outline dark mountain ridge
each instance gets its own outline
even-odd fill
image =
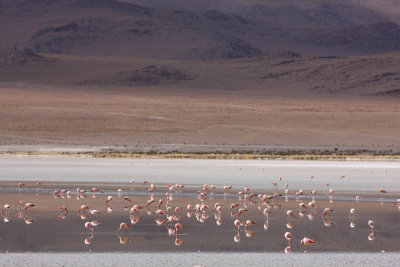
[[[234,58],[263,56],[278,50],[290,50],[301,53],[328,56],[341,56],[391,52],[400,50],[400,26],[377,11],[340,1],[284,1],[219,1],[173,0],[165,1],[153,0],[145,1],[133,0],[121,2],[116,0],[2,0],[0,4],[0,24],[4,26],[0,34],[0,47],[10,48],[16,45],[21,49],[28,48],[36,52],[97,56],[122,56],[138,58],[178,59]]]

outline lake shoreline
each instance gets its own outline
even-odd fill
[[[5,152],[0,153],[0,157],[50,157],[54,156],[67,157],[98,158],[116,158],[139,159],[183,159],[226,160],[280,160],[303,161],[382,161],[395,162],[400,161],[400,155],[378,154],[380,155],[360,154],[287,154],[253,153],[139,153],[117,152]]]
[[[114,151],[31,151],[0,151],[0,157],[71,157],[94,158],[116,158],[139,159],[188,159],[221,160],[282,160],[305,161],[390,161],[400,161],[400,154],[394,153],[369,152],[349,151],[338,153],[326,151],[318,151],[314,152],[298,151],[274,152],[249,152],[245,151],[225,152],[158,152],[154,151],[146,152],[131,152],[112,150]]]

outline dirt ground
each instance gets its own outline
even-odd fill
[[[223,90],[203,91],[163,88],[76,88],[62,88],[17,84],[3,85],[0,89],[0,145],[21,145],[102,146],[100,145],[138,147],[149,144],[238,145],[297,146],[301,147],[316,146],[324,147],[385,149],[396,148],[400,142],[400,106],[397,99],[379,98],[348,99],[315,97],[300,98],[271,96],[259,91],[229,92]]]

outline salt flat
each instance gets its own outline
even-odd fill
[[[378,192],[381,187],[385,188],[392,193],[400,191],[400,163],[395,161],[391,162],[379,161],[294,161],[272,160],[210,160],[146,159],[108,159],[52,156],[40,157],[27,157],[1,156],[0,161],[0,181],[33,181],[37,179],[46,181],[73,182],[129,182],[132,178],[138,181],[148,180],[156,183],[209,184],[221,185],[226,184],[231,184],[238,189],[246,184],[254,188],[273,188],[272,182],[276,181],[282,176],[282,183],[288,183],[290,188],[316,189],[317,190],[325,189],[328,182],[333,189],[344,191],[353,191]],[[345,175],[345,179],[340,179],[341,175]],[[313,179],[308,178],[312,175]]]

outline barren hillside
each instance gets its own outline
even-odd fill
[[[126,56],[140,58],[181,59],[237,58],[262,56],[278,50],[287,50],[314,55],[355,55],[396,51],[400,48],[400,26],[381,11],[343,1],[243,1],[182,1],[176,0],[164,1],[154,0],[150,1],[82,0],[53,0],[49,1],[29,0],[2,0],[0,4],[0,22],[3,27],[0,33],[0,47],[7,48],[17,47],[21,49],[29,48],[36,52],[55,53],[91,56]]]
[[[75,87],[99,87],[104,89],[117,87],[130,88],[156,87],[161,88],[179,88],[187,90],[227,90],[260,91],[267,94],[285,96],[303,96],[353,97],[380,96],[393,97],[400,96],[400,72],[398,68],[400,60],[400,53],[395,53],[367,56],[335,57],[325,57],[307,56],[288,51],[271,54],[267,56],[247,59],[174,60],[133,59],[113,57],[83,57],[52,54],[37,54],[30,51],[12,51],[8,50],[0,52],[0,82],[31,83],[58,87],[62,86]]]

